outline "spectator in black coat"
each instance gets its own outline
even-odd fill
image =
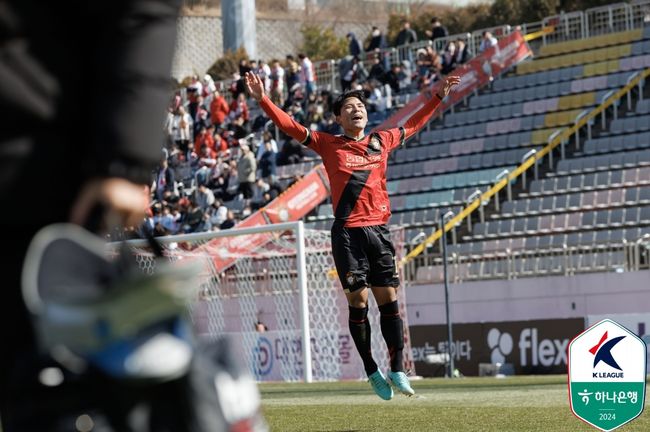
[[[448,36],[448,30],[442,25],[438,17],[433,17],[431,20],[432,29],[426,32],[430,38],[432,42],[439,38],[443,38]]]
[[[469,61],[473,57],[473,53],[463,39],[458,39],[456,42],[456,64],[463,64]]]
[[[410,22],[407,20],[402,20],[402,30],[398,34],[395,42],[395,46],[400,46],[417,42],[418,38],[416,33],[410,26]]]
[[[354,57],[354,56],[358,56],[361,54],[362,50],[360,42],[358,40],[353,32],[351,32],[346,35],[349,43],[349,54]]]
[[[370,40],[365,50],[367,52],[372,52],[376,50],[380,50],[386,48],[388,45],[385,37],[381,31],[375,26],[373,26],[371,31]]]

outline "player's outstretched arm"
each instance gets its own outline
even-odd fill
[[[413,135],[421,129],[429,120],[443,99],[450,93],[453,88],[460,83],[460,77],[451,75],[446,77],[438,92],[421,108],[415,113],[411,117],[404,125],[405,133],[405,139]]]
[[[265,95],[264,84],[260,77],[251,72],[247,72],[244,78],[246,89],[250,96],[256,100],[264,111],[279,128],[286,134],[302,143],[306,140],[308,133],[307,129],[294,120],[286,113],[278,107]]]

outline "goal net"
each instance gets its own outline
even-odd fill
[[[200,262],[199,286],[187,288],[196,291],[189,306],[195,328],[200,337],[213,338],[229,335],[235,342],[238,357],[247,364],[251,373],[260,381],[323,381],[365,379],[364,369],[348,330],[348,306],[338,278],[333,272],[334,264],[331,254],[329,231],[303,229],[299,222],[215,232],[159,238],[168,258],[179,265],[183,262]],[[372,348],[375,359],[382,370],[389,370],[389,357],[380,329],[379,314],[374,298],[370,295],[368,318],[372,327]],[[404,288],[398,294],[405,331],[405,370],[414,370],[405,306]],[[150,253],[132,242],[140,266],[144,271],[155,272],[155,261]],[[403,230],[394,228],[391,235],[399,258],[402,252]]]

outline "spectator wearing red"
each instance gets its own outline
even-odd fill
[[[230,109],[225,99],[217,89],[213,94],[214,96],[211,102],[210,107],[211,120],[212,124],[217,127],[222,126],[226,118],[230,111]]]
[[[245,124],[249,119],[249,112],[246,100],[246,96],[244,93],[240,93],[238,97],[231,103],[230,108],[230,114],[231,118],[235,119],[241,116]]]
[[[194,145],[194,150],[197,155],[201,155],[201,147],[204,145],[208,147],[213,150],[215,150],[215,142],[214,138],[211,133],[208,132],[206,126],[202,126],[195,138]]]

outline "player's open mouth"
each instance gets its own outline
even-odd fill
[[[353,115],[352,118],[353,121],[362,120],[363,120],[363,116],[361,115]]]

